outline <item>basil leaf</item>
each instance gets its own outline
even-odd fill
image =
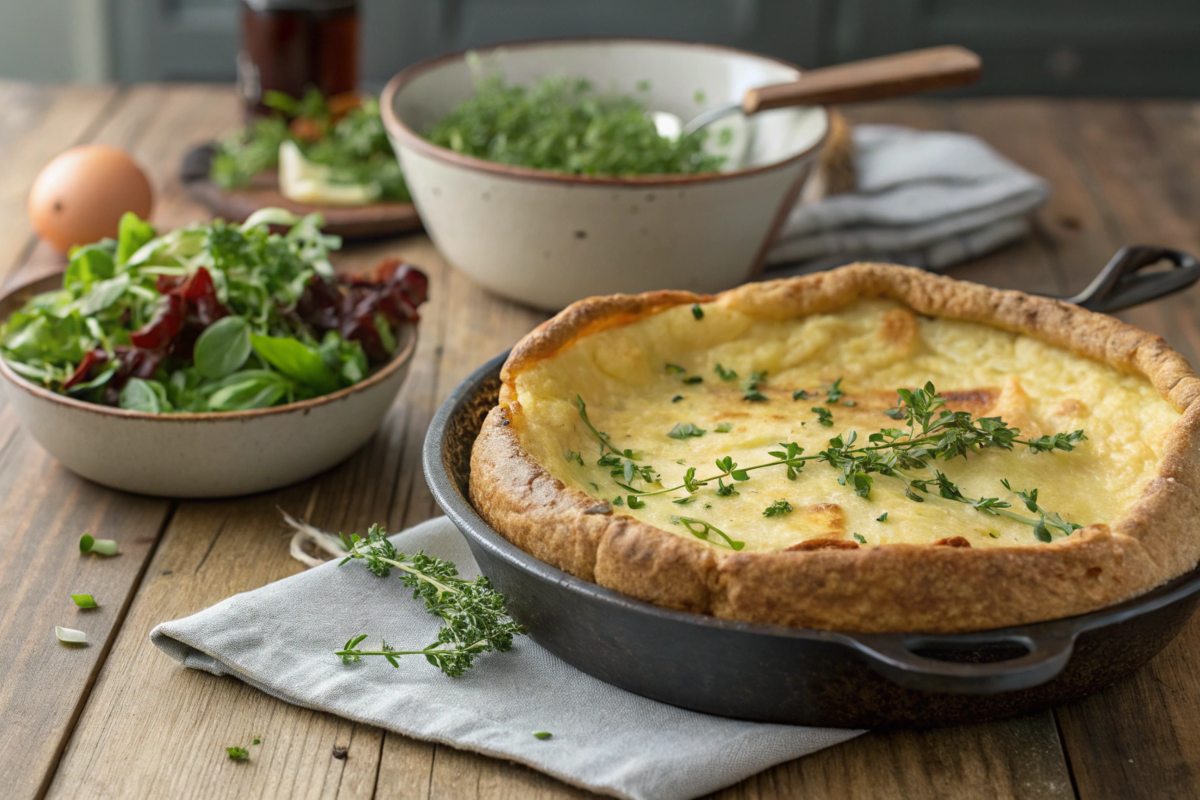
[[[196,369],[205,377],[215,379],[223,378],[241,368],[249,357],[252,350],[249,325],[242,316],[228,316],[216,321],[205,329],[197,339],[194,349],[194,361]]]
[[[142,220],[135,214],[127,211],[121,218],[119,223],[116,256],[116,265],[124,265],[143,246],[155,238],[157,234],[154,228],[149,222]]]
[[[162,407],[159,395],[152,386],[150,381],[138,378],[131,378],[122,390],[119,396],[119,406],[124,409],[152,413],[161,413]]]
[[[337,390],[340,385],[337,375],[328,367],[317,350],[295,339],[269,337],[251,333],[250,338],[254,350],[262,359],[285,375],[300,383],[313,388],[322,393],[329,393]]]

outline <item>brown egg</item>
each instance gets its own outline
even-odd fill
[[[149,217],[152,206],[152,190],[146,175],[127,153],[115,147],[94,144],[75,147],[59,155],[44,168],[35,180],[29,196],[28,211],[34,228],[40,237],[60,252],[65,253],[73,246],[91,243],[106,237],[117,237],[120,217],[129,210],[143,218]]]

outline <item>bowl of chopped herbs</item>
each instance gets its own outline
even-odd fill
[[[692,134],[661,136],[649,112],[666,111],[686,120],[707,109],[740,98],[748,88],[797,80],[799,68],[772,58],[714,45],[639,39],[566,39],[523,42],[425,60],[391,79],[380,99],[382,118],[427,231],[441,252],[454,264],[493,292],[538,308],[557,309],[585,296],[671,288],[713,293],[740,283],[756,272],[786,210],[791,207],[827,136],[828,116],[823,107],[784,108],[750,118],[736,117]]]
[[[309,477],[344,459],[374,434],[403,384],[417,339],[418,307],[427,299],[427,277],[419,270],[392,258],[382,261],[370,275],[348,276],[335,273],[328,257],[341,241],[322,232],[320,216],[298,217],[282,209],[262,209],[240,225],[219,220],[191,225],[161,235],[147,222],[126,213],[117,238],[74,248],[65,272],[37,280],[0,298],[0,380],[19,418],[38,442],[68,468],[98,483],[137,493],[176,497],[232,496],[267,490]]]

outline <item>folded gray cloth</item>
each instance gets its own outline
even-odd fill
[[[419,657],[401,657],[398,670],[374,657],[347,666],[332,653],[354,634],[371,634],[365,645],[377,645],[381,634],[396,649],[420,649],[433,641],[440,624],[397,578],[377,578],[358,560],[339,567],[334,562],[231,598],[192,616],[156,626],[150,641],[186,666],[219,675],[231,675],[285,701],[416,737],[523,763],[574,785],[619,797],[673,800],[707,794],[771,766],[850,739],[861,732],[744,722],[687,711],[626,692],[579,672],[522,635],[510,652],[483,654],[463,677],[451,679]],[[479,570],[460,532],[443,516],[392,537],[393,544],[410,554],[418,550],[453,561],[463,576],[474,577]],[[553,734],[548,740],[533,737],[539,730]]]
[[[829,268],[857,260],[879,260],[939,270],[987,253],[1030,232],[1029,214],[1048,200],[1048,183],[1008,161],[975,136],[951,132],[929,132],[888,125],[860,125],[852,128],[857,184],[855,192],[829,196],[812,203],[802,203],[792,211],[767,258],[768,278]]]

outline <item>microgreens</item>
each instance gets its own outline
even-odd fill
[[[1033,453],[1070,451],[1087,438],[1082,429],[1029,439],[1019,439],[1020,431],[997,417],[972,418],[969,412],[949,410],[931,382],[916,390],[898,389],[899,400],[895,410],[907,424],[906,428],[887,428],[870,434],[864,444],[854,430],[829,439],[824,450],[808,455],[796,443],[780,442],[780,449],[767,452],[773,460],[741,468],[729,455],[716,460],[717,474],[697,479],[695,466],[686,469],[682,484],[654,490],[638,491],[626,484],[618,484],[643,498],[685,490],[690,496],[712,483],[719,498],[739,494],[734,484],[750,480],[750,471],[781,466],[786,467],[788,479],[797,479],[807,461],[820,461],[841,472],[837,481],[865,499],[870,497],[876,474],[903,482],[905,496],[919,504],[931,496],[971,506],[985,515],[1001,516],[1031,526],[1038,541],[1051,542],[1054,530],[1068,536],[1083,527],[1041,507],[1036,489],[1014,490],[1006,479],[1002,486],[1022,499],[1026,508],[1037,516],[1032,518],[1010,511],[1011,503],[995,497],[971,497],[932,464],[989,449],[1012,450],[1019,444]],[[577,401],[583,421],[601,443],[601,465],[606,457],[619,461],[606,435],[596,430],[587,417],[581,397]],[[637,464],[631,450],[622,457],[631,464],[612,474],[641,474],[648,469],[658,483],[660,476],[649,467]],[[812,410],[823,425],[833,425],[829,409],[815,406]],[[840,393],[840,378],[830,391]],[[888,515],[885,511],[876,520],[886,522]]]
[[[365,540],[357,535],[342,538],[349,555],[340,562],[340,566],[355,558],[365,560],[367,568],[378,577],[387,577],[393,568],[401,571],[400,579],[406,587],[414,590],[414,599],[423,599],[428,612],[441,618],[444,623],[434,642],[420,650],[400,650],[390,647],[382,638],[379,650],[363,650],[358,647],[367,637],[366,633],[351,637],[342,649],[334,652],[347,664],[358,662],[363,656],[382,656],[394,667],[399,667],[398,658],[405,655],[421,655],[447,675],[453,677],[460,676],[471,667],[475,658],[484,652],[510,650],[514,636],[525,633],[523,627],[508,616],[504,596],[493,589],[488,579],[483,576],[470,580],[458,577],[456,566],[450,562],[427,555],[420,551],[410,556],[398,551],[388,539],[382,526],[372,525]]]

